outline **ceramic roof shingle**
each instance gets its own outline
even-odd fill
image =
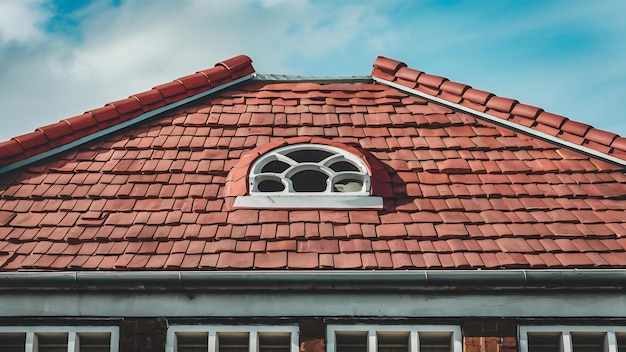
[[[485,112],[493,116],[520,124],[576,144],[579,144],[622,159],[626,159],[626,138],[607,131],[600,130],[579,122],[572,121],[565,117],[544,111],[539,108],[523,104],[513,99],[501,97],[489,92],[474,89],[467,85],[450,81],[446,78],[427,74],[423,72],[409,69],[402,62],[379,56],[374,64],[373,76],[397,83],[408,88],[417,90],[436,97],[474,109],[481,112]]]
[[[219,86],[250,74],[254,73],[250,58],[244,55],[240,55],[216,64],[214,68],[198,72],[155,87],[148,91],[136,94],[125,99],[109,103],[103,107],[88,111],[81,115],[69,118],[56,123],[39,128],[33,132],[18,136],[4,142],[0,142],[0,166],[4,166],[67,144],[116,124],[132,119],[144,113]]]
[[[374,81],[263,80],[255,78],[214,93],[82,145],[0,175],[0,270],[190,270],[377,269],[626,268],[626,179],[623,168],[446,107]],[[374,192],[384,198],[383,210],[333,209],[233,209],[235,196],[247,194],[248,167],[258,156],[281,145],[311,142],[338,146],[363,157],[371,169]],[[252,73],[251,60],[241,55],[214,67],[87,113],[37,130],[0,144],[3,166],[93,133],[111,125]],[[379,57],[372,75],[488,112],[506,113],[508,118],[541,130],[554,129],[555,135],[620,158],[624,150],[622,138],[535,108],[410,68],[401,62]]]

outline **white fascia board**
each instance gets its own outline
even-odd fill
[[[233,208],[249,208],[262,209],[273,208],[296,209],[383,209],[383,201],[382,197],[374,196],[352,196],[332,194],[327,193],[323,195],[262,195],[240,196],[236,197]]]
[[[447,107],[470,114],[482,120],[506,127],[515,131],[547,141],[553,144],[577,151],[601,160],[626,168],[626,160],[621,159],[581,145],[573,143],[537,130],[509,121],[488,114],[447,100],[424,93],[418,90],[409,88],[394,82],[375,77],[371,77],[374,81],[392,87],[409,94],[414,95]]]

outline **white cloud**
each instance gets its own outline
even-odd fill
[[[0,4],[0,45],[7,45],[13,43],[24,44],[28,44],[41,39],[45,36],[45,32],[41,29],[41,25],[49,18],[50,14],[42,5],[44,0],[3,0]]]
[[[225,2],[192,0],[188,1],[127,1],[115,7],[103,7],[100,1],[71,15],[80,25],[80,38],[71,38],[59,33],[49,33],[46,43],[41,43],[27,55],[4,49],[0,56],[5,56],[7,72],[0,80],[0,87],[5,93],[0,99],[0,119],[5,127],[0,130],[0,140],[31,131],[38,127],[101,106],[107,102],[119,99],[193,72],[211,67],[217,62],[241,53],[251,55],[259,72],[289,73],[290,60],[294,55],[315,58],[351,44],[378,20],[378,16],[366,6],[350,3],[313,5],[305,1],[243,1]],[[33,34],[22,34],[23,40],[32,40],[43,35],[36,30],[38,21],[51,14],[42,15],[40,4],[30,3],[26,9],[40,9],[29,17]],[[21,117],[19,124],[15,119],[16,115]]]
[[[14,44],[0,46],[0,140],[31,131],[37,127],[70,117],[187,74],[210,67],[217,62],[238,54],[249,54],[258,72],[296,74],[349,74],[355,74],[368,75],[376,55],[386,55],[406,62],[412,67],[511,97],[575,118],[592,114],[611,103],[616,109],[626,87],[623,64],[626,60],[626,48],[618,42],[611,52],[594,53],[565,62],[555,62],[537,56],[532,60],[516,60],[510,46],[501,58],[498,48],[527,32],[538,31],[555,23],[578,22],[614,33],[625,32],[617,11],[579,2],[569,6],[553,5],[515,19],[484,19],[479,11],[456,13],[428,11],[405,15],[403,19],[389,17],[385,9],[391,3],[371,1],[321,2],[274,0],[207,1],[201,0],[173,1],[124,1],[115,8],[100,0],[69,15],[78,25],[79,35],[72,37],[62,33],[44,33],[41,25],[53,15],[52,6],[42,1],[0,0],[0,6],[14,6],[24,13],[16,28],[9,26],[10,21],[0,7],[0,41],[10,40]],[[617,129],[595,122],[598,127]]]

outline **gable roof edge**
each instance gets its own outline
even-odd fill
[[[487,113],[428,94],[382,78],[371,76],[374,81],[394,88],[410,94],[415,95],[435,103],[446,106],[458,111],[468,113],[482,120],[534,137],[568,149],[576,151],[606,162],[626,168],[626,160],[601,152],[597,150],[574,143],[546,133],[531,128],[520,124],[491,115]]]
[[[182,106],[215,93],[231,87],[245,81],[252,79],[256,74],[252,73],[208,90],[155,109],[144,113],[136,117],[116,124],[107,128],[100,130],[88,135],[57,147],[7,165],[0,167],[0,174],[8,172],[25,166],[45,159],[105,136],[119,131],[130,126],[140,123],[155,116]]]

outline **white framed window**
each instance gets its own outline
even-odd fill
[[[119,348],[119,327],[94,326],[0,326],[0,351],[5,352],[78,352],[82,351],[97,352],[118,352]]]
[[[298,352],[299,331],[297,326],[234,326],[216,325],[212,326],[204,325],[173,325],[168,328],[166,342],[166,352]]]
[[[460,327],[452,325],[339,325],[328,325],[327,330],[327,352],[462,352],[462,340]]]
[[[368,167],[360,158],[337,147],[317,144],[294,144],[272,150],[261,156],[251,167],[249,178],[249,196],[238,196],[235,201],[235,207],[290,208],[382,208],[382,197],[370,196],[371,182]]]
[[[606,326],[521,326],[519,329],[519,348],[520,352],[550,352],[554,351],[561,352],[626,352],[626,326]]]

